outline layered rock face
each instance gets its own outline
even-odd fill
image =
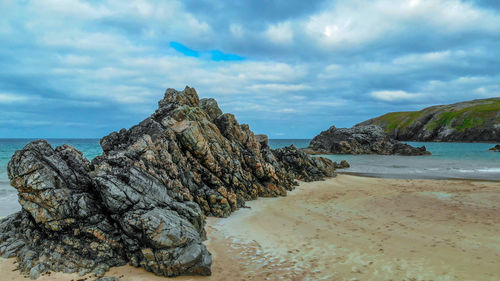
[[[322,132],[311,141],[308,150],[314,153],[337,154],[374,154],[389,155],[393,154],[404,155],[428,155],[431,153],[426,150],[425,146],[415,148],[407,144],[402,143],[393,139],[383,132],[380,127],[372,125],[366,126],[358,126],[351,128],[336,128],[334,125],[327,130]]]
[[[312,158],[293,147],[273,151],[269,148],[266,136],[253,134],[247,124],[240,125],[232,114],[223,114],[213,99],[199,99],[195,89],[187,87],[184,91],[168,89],[154,114],[129,130],[122,129],[101,139],[103,154],[88,162],[76,148],[65,145],[54,149],[45,140],[35,141],[15,153],[8,165],[10,182],[18,191],[22,211],[0,220],[0,254],[8,257],[17,256],[21,270],[35,278],[47,270],[86,273],[92,272],[99,277],[112,266],[129,263],[160,275],[173,276],[184,274],[210,275],[211,256],[201,241],[205,239],[204,216],[224,217],[244,205],[245,201],[255,199],[260,196],[283,196],[296,185],[295,179],[309,181],[334,176],[335,165],[328,159]]]
[[[335,175],[334,169],[342,167],[336,166],[336,163],[328,159],[321,157],[308,157],[306,153],[302,150],[298,150],[293,144],[292,146],[277,149],[273,151],[274,154],[284,168],[292,173],[295,179],[306,181],[315,181],[320,180],[326,176],[331,177]]]
[[[463,102],[447,105],[441,105],[429,107],[418,111],[388,113],[378,117],[363,122],[358,125],[377,125],[383,128],[384,131],[397,140],[416,141],[438,141],[442,142],[465,141],[476,141],[495,142],[500,141],[500,98],[481,99]]]

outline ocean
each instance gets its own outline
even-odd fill
[[[495,144],[487,143],[433,143],[407,142],[412,145],[417,146],[425,145],[432,154],[431,156],[393,156],[371,155],[329,155],[323,156],[335,161],[347,160],[352,167],[342,172],[354,173],[369,176],[411,179],[468,179],[491,180],[500,180],[500,153],[488,150]],[[22,148],[33,139],[0,139],[0,218],[20,209],[17,199],[16,190],[10,186],[7,174],[7,166],[8,162],[15,151]],[[99,139],[47,139],[54,146],[68,144],[83,152],[84,156],[91,160],[102,153],[99,143]],[[270,139],[269,144],[273,149],[293,144],[300,149],[308,146],[310,139]]]
[[[488,150],[496,144],[489,143],[455,143],[433,142],[404,142],[414,146],[420,146],[425,145],[427,149],[433,155],[427,156],[372,155],[322,155],[322,156],[338,162],[342,160],[346,160],[350,163],[351,167],[343,172],[354,173],[369,176],[394,178],[413,179],[468,179],[491,180],[500,180],[500,153]],[[281,147],[293,144],[299,148],[304,148],[308,146],[310,139],[292,140],[270,140],[270,147],[275,148]]]

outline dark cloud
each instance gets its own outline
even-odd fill
[[[212,25],[218,27],[229,27],[230,24],[235,23],[244,24],[246,28],[261,29],[265,28],[267,24],[279,22],[290,19],[294,19],[304,17],[317,11],[323,6],[326,1],[322,0],[300,1],[302,0],[276,0],[272,1],[260,0],[225,1],[195,0],[182,1],[187,10]]]
[[[481,7],[483,7],[487,9],[493,9],[500,10],[500,2],[496,0],[470,0],[469,2],[477,5]]]

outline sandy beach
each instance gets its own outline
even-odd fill
[[[457,180],[412,180],[371,178],[348,175],[340,175],[336,178],[319,182],[303,183],[286,197],[274,198],[263,198],[248,203],[249,208],[239,210],[226,219],[208,218],[207,223],[208,239],[205,243],[213,255],[212,277],[178,277],[171,280],[500,280],[500,182]],[[111,269],[106,276],[119,276],[123,281],[167,280],[140,269],[128,266]],[[28,280],[15,271],[15,259],[0,259],[0,280]],[[39,280],[95,280],[95,277],[54,273],[42,276]]]

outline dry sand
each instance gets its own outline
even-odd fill
[[[207,226],[209,240],[205,242],[213,255],[213,275],[209,277],[180,277],[171,280],[391,280],[500,280],[500,182],[492,182],[457,180],[417,180],[383,179],[341,175],[336,178],[321,182],[303,183],[286,197],[261,199],[247,203],[251,208],[237,211],[229,218],[223,219],[209,218]],[[121,276],[124,281],[167,280],[137,268],[126,266],[112,269],[107,275]],[[0,280],[26,280],[15,269],[14,259],[0,259]],[[77,280],[83,277],[52,272],[51,276],[43,276],[38,280]]]

